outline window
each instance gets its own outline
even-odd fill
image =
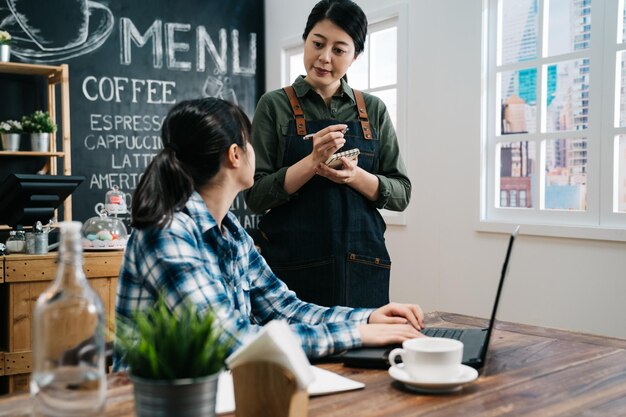
[[[379,97],[386,105],[393,123],[397,129],[397,122],[398,62],[398,56],[397,51],[398,39],[397,19],[391,19],[378,23],[370,24],[364,50],[361,55],[348,71],[348,79],[352,87]]]
[[[371,14],[364,10],[370,22],[364,50],[348,71],[347,76],[351,87],[376,96],[383,100],[386,106],[397,133],[400,148],[406,162],[405,108],[405,98],[407,70],[406,60],[407,54],[407,45],[405,39],[406,27],[407,9],[401,5],[396,6]],[[297,45],[291,45],[283,48],[283,68],[282,75],[283,85],[290,85],[299,75],[304,74],[302,44],[299,40]],[[388,224],[406,225],[405,214],[386,210],[381,210],[383,217]]]
[[[299,75],[303,75],[306,73],[303,62],[303,46],[300,44],[283,50],[284,66],[282,73],[282,83],[284,86],[292,84]]]
[[[481,214],[482,224],[523,223],[530,225],[548,225],[541,234],[558,235],[564,226],[575,226],[584,231],[577,237],[589,237],[583,229],[626,228],[626,39],[624,0],[486,0],[488,13],[484,28],[486,50],[484,65],[486,78],[484,98],[483,163]]]
[[[504,207],[508,206],[508,192],[505,190],[501,190],[500,195],[500,205]]]

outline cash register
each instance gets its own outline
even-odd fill
[[[9,174],[0,184],[0,225],[8,226],[10,231],[22,230],[38,223],[46,225],[53,218],[55,210],[60,207],[66,198],[71,195],[84,180],[84,176],[44,175],[22,174]],[[5,230],[0,238],[0,242],[6,242],[9,232]]]

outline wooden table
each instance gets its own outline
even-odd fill
[[[311,398],[309,408],[309,417],[356,417],[475,416],[626,416],[626,340],[595,336],[504,322],[499,322],[493,336],[488,362],[479,379],[462,390],[452,394],[428,395],[412,393],[393,381],[384,370],[372,370],[345,368],[340,364],[330,363],[320,366],[366,384],[363,390]],[[134,417],[132,387],[124,375],[110,375],[106,417]],[[486,320],[446,313],[431,313],[426,316],[428,325],[463,326],[484,326]],[[0,398],[0,416],[28,416],[30,405],[26,394]]]

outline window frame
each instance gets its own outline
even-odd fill
[[[481,132],[481,172],[480,209],[476,229],[480,231],[499,232],[509,232],[512,224],[524,224],[525,233],[534,235],[605,240],[626,241],[626,213],[614,213],[612,209],[614,192],[613,178],[614,166],[614,137],[620,134],[626,134],[626,128],[614,127],[614,117],[619,98],[616,86],[618,51],[626,51],[626,41],[618,45],[616,37],[606,34],[618,34],[618,21],[624,17],[607,16],[606,10],[614,10],[623,5],[624,0],[596,0],[592,2],[591,48],[547,57],[548,46],[544,23],[549,4],[548,0],[538,0],[538,41],[537,58],[528,61],[498,65],[496,61],[499,47],[497,38],[499,11],[502,0],[483,0]],[[587,138],[587,211],[541,210],[540,191],[545,181],[545,153],[541,153],[545,141],[552,139]],[[544,132],[545,118],[544,87],[540,83],[545,83],[543,75],[549,65],[583,58],[590,58],[589,99],[593,107],[589,107],[588,129],[579,131]],[[498,83],[497,73],[519,70],[523,68],[537,68],[537,128],[535,133],[498,135],[499,113],[496,106]],[[533,201],[533,208],[497,208],[495,198],[500,202],[497,145],[502,142],[535,141],[535,154],[534,185],[531,193],[526,196]],[[611,181],[601,180],[612,177]]]

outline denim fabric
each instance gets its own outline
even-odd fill
[[[286,203],[270,210],[262,219],[259,226],[263,234],[262,253],[278,277],[303,300],[324,306],[341,305],[356,307],[380,307],[388,302],[390,261],[384,240],[385,224],[374,203],[370,201],[347,185],[335,183],[321,176],[314,176]],[[360,124],[356,121],[319,120],[306,122],[306,132],[313,133],[333,124],[344,123],[350,128],[345,135],[346,142],[341,151],[359,147],[358,166],[371,173],[377,172],[380,155],[380,142],[375,130],[372,141],[365,139]],[[312,152],[312,141],[306,141],[296,134],[295,121],[288,126],[283,166],[291,166]]]

